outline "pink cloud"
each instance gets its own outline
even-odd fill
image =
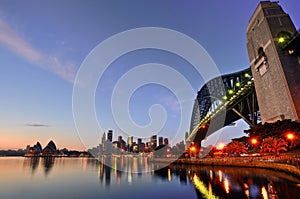
[[[33,64],[37,67],[47,70],[57,75],[68,82],[73,83],[76,75],[75,65],[70,62],[66,61],[61,61],[55,56],[46,54],[38,49],[28,42],[23,38],[15,31],[10,27],[10,25],[0,18],[0,42],[10,49],[10,50],[26,60]]]

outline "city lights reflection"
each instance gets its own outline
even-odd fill
[[[198,197],[210,199],[217,198],[261,198],[265,199],[269,198],[276,199],[288,195],[296,196],[300,194],[300,180],[284,173],[259,169],[254,169],[221,167],[203,166],[199,167],[194,165],[170,165],[164,168],[158,169],[157,165],[150,162],[144,161],[143,165],[149,167],[150,173],[137,173],[142,165],[141,159],[104,158],[99,161],[88,159],[84,160],[80,159],[68,160],[55,159],[56,163],[52,160],[49,164],[43,164],[43,158],[40,162],[33,159],[27,159],[24,162],[25,171],[29,170],[28,174],[34,176],[33,180],[38,177],[41,169],[48,170],[47,175],[50,176],[49,181],[56,176],[61,176],[65,175],[65,164],[74,167],[74,162],[80,165],[72,175],[90,175],[92,180],[96,178],[101,185],[101,192],[109,188],[112,190],[117,187],[119,188],[139,185],[144,183],[145,187],[149,182],[154,183],[159,183],[159,186],[167,186],[171,187],[180,185],[186,188],[183,190],[195,191]],[[103,163],[111,162],[117,168],[112,168]],[[89,181],[89,178],[80,177],[80,179]],[[138,163],[135,167],[134,162]],[[60,175],[56,174],[61,171]],[[169,198],[176,198],[175,196]],[[86,164],[81,163],[86,162]]]
[[[216,196],[211,193],[211,195],[208,189],[206,187],[204,183],[200,180],[196,174],[193,177],[194,186],[201,192],[206,199],[216,199],[220,198]]]
[[[210,180],[214,179],[213,178],[213,173],[211,169],[210,171]]]
[[[168,181],[171,181],[171,171],[169,167],[168,172]]]
[[[263,186],[262,189],[262,193],[263,199],[268,199],[268,196],[266,188]]]
[[[225,178],[224,183],[224,187],[227,194],[229,194],[230,191],[229,182],[227,178]]]
[[[219,181],[222,182],[222,171],[220,169],[218,172]]]

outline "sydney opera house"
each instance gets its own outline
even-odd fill
[[[28,157],[37,156],[46,156],[44,157],[53,156],[59,156],[60,154],[56,147],[55,143],[51,140],[44,149],[42,147],[40,143],[38,142],[33,146],[29,148],[28,152],[24,155]]]

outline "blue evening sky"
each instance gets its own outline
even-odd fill
[[[75,77],[80,65],[93,48],[106,39],[115,34],[130,29],[144,27],[160,27],[172,29],[184,33],[202,45],[212,58],[222,74],[230,73],[241,70],[249,66],[249,62],[246,48],[246,26],[259,1],[255,0],[205,0],[192,1],[166,0],[162,1],[156,0],[151,1],[135,0],[98,0],[54,0],[50,1],[30,0],[25,1],[11,0],[0,0],[0,97],[0,148],[24,148],[28,144],[33,144],[39,140],[44,147],[51,138],[55,141],[59,148],[84,149],[95,145],[102,136],[102,132],[81,142],[73,120],[72,107],[72,93]],[[147,49],[132,52],[122,56],[112,63],[99,82],[95,97],[95,112],[103,130],[113,129],[115,133],[114,140],[118,134],[125,136],[115,124],[112,117],[110,106],[110,100],[113,87],[122,75],[136,66],[148,63],[159,63],[167,65],[177,70],[189,80],[196,94],[197,90],[201,88],[204,83],[200,76],[196,75],[189,63],[174,54],[154,49]],[[144,138],[157,133],[170,139],[174,143],[184,139],[184,131],[177,140],[172,139],[180,121],[180,110],[176,98],[169,89],[157,85],[145,85],[136,91],[131,97],[129,107],[132,118],[137,125],[147,125],[150,121],[148,114],[149,108],[154,104],[162,104],[167,112],[167,121],[161,132],[132,132],[133,135]],[[298,0],[283,0],[280,3],[299,29],[300,22],[299,5]],[[221,140],[228,141],[233,137],[240,136],[247,126],[243,121],[236,127],[227,127],[222,130]],[[191,112],[193,104],[193,98],[189,103]],[[183,124],[189,132],[189,123]]]

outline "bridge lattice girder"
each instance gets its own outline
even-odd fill
[[[259,114],[258,116],[258,107],[257,102],[251,69],[249,68],[238,72],[217,77],[206,83],[199,91],[196,98],[191,119],[190,132],[189,136],[187,137],[187,141],[201,142],[205,137],[213,133],[223,127],[232,123],[237,120],[242,118],[250,125],[256,125]]]

